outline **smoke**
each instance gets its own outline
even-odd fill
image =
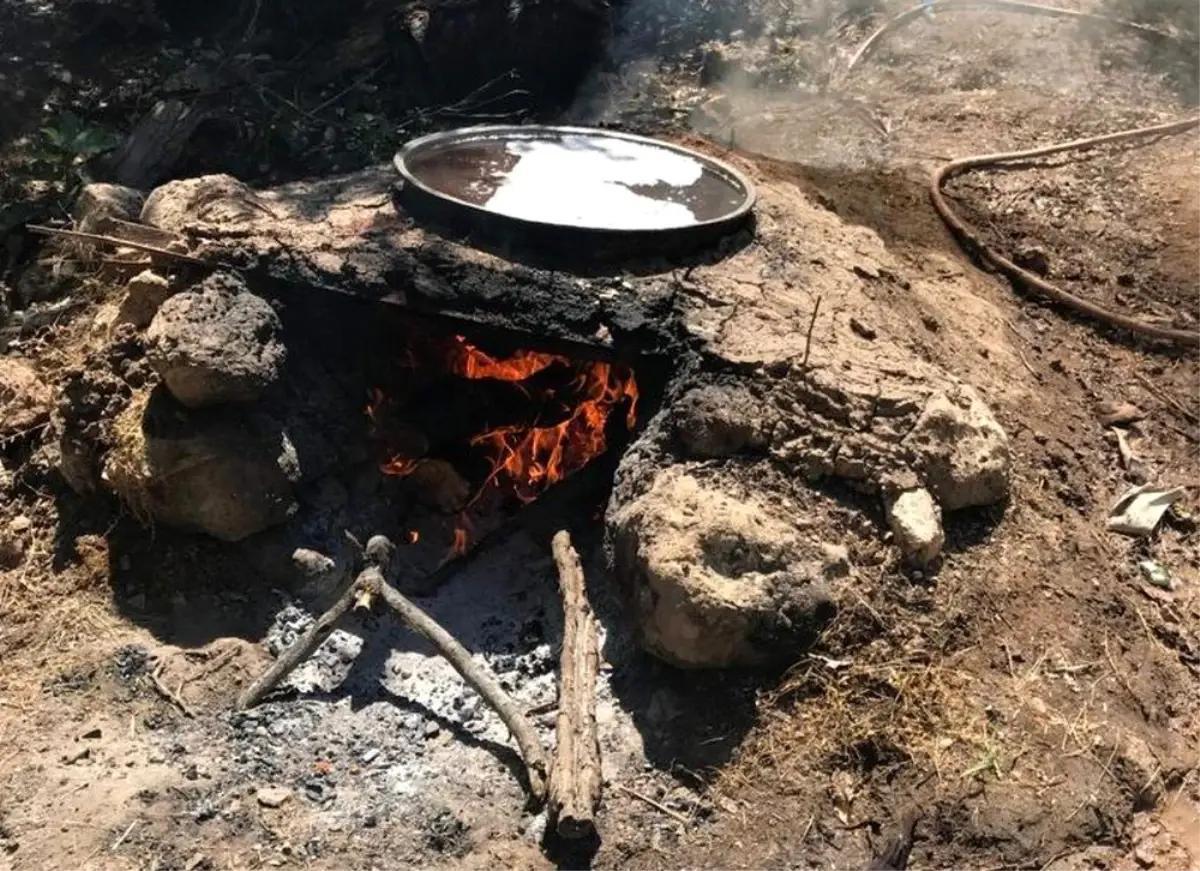
[[[1176,38],[1147,38],[1120,26],[1047,18],[1009,10],[942,11],[924,16],[888,34],[871,57],[847,74],[848,60],[867,37],[892,16],[916,4],[912,0],[627,0],[616,16],[604,63],[584,86],[569,116],[576,123],[615,125],[650,132],[690,129],[722,142],[777,157],[820,164],[859,165],[913,155],[913,140],[896,135],[905,125],[942,105],[948,113],[1010,89],[1017,100],[1034,93],[1062,103],[1066,112],[1102,117],[1115,111],[1114,125],[1153,111],[1142,95],[1157,91],[1159,112],[1170,98],[1164,83],[1188,104],[1196,103],[1200,6],[1195,0],[1099,0],[1101,14],[1158,28]],[[1066,0],[1043,0],[1072,7]]]
[[[619,125],[649,132],[688,129],[730,144],[744,144],[742,120],[771,123],[773,106],[785,105],[791,115],[798,109],[818,115],[818,126],[822,126],[831,71],[846,59],[837,53],[831,34],[865,32],[882,11],[881,0],[659,0],[628,0],[615,20],[604,63],[582,90],[569,116],[576,123]]]
[[[1200,4],[1193,0],[1102,0],[1100,8],[1105,13],[1115,18],[1147,26],[1168,35],[1165,39],[1147,39],[1138,46],[1138,60],[1148,70],[1160,73],[1173,88],[1186,106],[1200,105]]]

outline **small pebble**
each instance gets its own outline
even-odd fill
[[[440,726],[435,722],[431,720],[426,722],[424,727],[423,734],[426,739],[431,739],[437,737],[440,732]]]
[[[291,790],[285,787],[279,786],[268,786],[257,789],[256,798],[259,804],[265,807],[272,808],[278,808],[291,798]]]

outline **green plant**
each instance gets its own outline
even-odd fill
[[[100,127],[88,124],[71,113],[63,113],[46,126],[42,127],[29,144],[29,157],[38,169],[50,174],[56,181],[71,182],[76,180],[82,165],[89,159],[112,149],[118,144],[119,138],[113,133]]]

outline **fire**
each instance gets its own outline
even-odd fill
[[[602,362],[592,362],[582,371],[572,386],[572,392],[581,398],[566,420],[551,426],[514,426],[498,428],[474,437],[472,444],[490,446],[494,456],[494,467],[484,486],[507,479],[518,499],[524,502],[532,501],[545,488],[561,480],[604,452],[607,446],[605,429],[612,408],[624,399],[631,400],[625,423],[632,428],[636,421],[637,386],[631,371]]]
[[[598,361],[578,362],[560,355],[532,350],[519,350],[507,357],[495,357],[467,341],[464,336],[454,336],[452,342],[423,341],[421,345],[441,358],[433,365],[449,368],[452,373],[470,380],[491,379],[510,382],[523,391],[532,388],[520,383],[553,366],[562,366],[575,375],[567,387],[540,387],[539,408],[557,404],[565,418],[553,423],[534,422],[491,429],[470,438],[470,444],[488,451],[490,466],[487,476],[467,504],[469,509],[491,487],[525,502],[533,501],[548,487],[574,473],[607,450],[607,428],[613,410],[626,403],[625,422],[629,430],[636,426],[639,391],[633,372],[625,365]],[[444,562],[465,554],[474,537],[466,510],[456,518],[452,546]],[[369,392],[366,413],[376,436],[386,440],[387,425],[381,412],[387,398],[379,388]],[[399,477],[411,476],[425,459],[395,453],[379,466],[383,474]],[[411,544],[421,538],[416,529],[408,533]],[[409,360],[414,370],[418,368],[409,348]]]
[[[416,544],[420,539],[420,535],[419,531],[414,529],[415,530],[409,530],[408,535],[408,539],[410,544]]]
[[[469,535],[466,529],[459,527],[454,530],[452,547],[447,559],[455,558],[465,553],[469,542]]]
[[[465,511],[457,517],[453,534],[452,546],[442,560],[442,565],[466,553],[470,544],[472,528],[470,519]]]
[[[569,360],[559,355],[529,350],[519,350],[512,356],[505,359],[497,359],[468,342],[463,335],[455,335],[448,362],[453,373],[469,379],[492,379],[505,381],[520,382],[555,364],[569,364]]]

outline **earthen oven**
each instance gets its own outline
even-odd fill
[[[687,262],[644,262],[570,273],[524,265],[426,233],[393,206],[391,171],[382,167],[345,177],[255,192],[225,175],[173,182],[150,193],[130,223],[108,226],[203,262],[168,260],[131,278],[126,298],[105,327],[115,338],[106,358],[78,374],[62,421],[64,468],[77,490],[111,488],[148,521],[198,530],[230,541],[273,535],[302,581],[337,577],[345,531],[384,532],[407,545],[397,581],[428,593],[439,566],[461,552],[483,552],[521,504],[539,505],[542,525],[604,526],[611,566],[641,645],[672,663],[688,666],[747,664],[794,655],[831,615],[854,567],[900,557],[919,568],[935,562],[944,541],[942,513],[1005,498],[1009,466],[1007,439],[975,392],[888,334],[888,298],[904,291],[878,238],[809,205],[807,235],[841,234],[837,244],[809,255],[773,217],[784,187],[764,188],[757,232],[744,231]],[[547,484],[576,481],[556,501],[543,498]]]

